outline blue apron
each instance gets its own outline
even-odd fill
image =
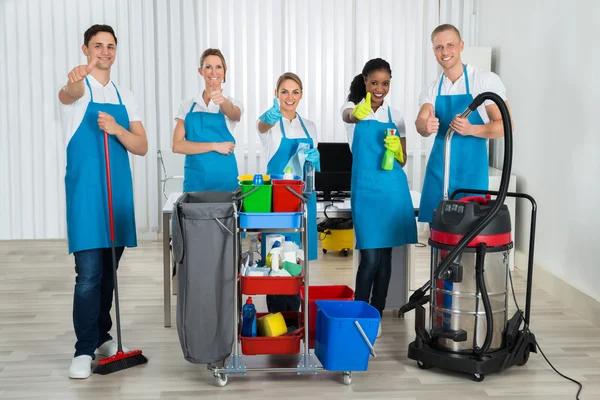
[[[415,215],[406,175],[399,163],[394,162],[393,170],[389,171],[383,170],[381,166],[385,150],[384,141],[386,129],[397,129],[392,119],[390,107],[388,110],[389,122],[385,123],[374,120],[364,120],[355,125],[352,147],[353,158],[351,186],[351,207],[356,239],[356,249],[360,250],[367,249],[390,248],[417,242],[417,235]]]
[[[104,148],[104,133],[98,126],[98,113],[101,111],[111,115],[119,125],[129,131],[129,116],[116,87],[113,82],[120,104],[95,103],[89,80],[84,78],[90,94],[90,100],[81,123],[69,142],[66,152],[66,170],[65,181],[67,230],[69,254],[79,251],[111,247],[109,226],[108,205]],[[109,134],[109,145],[114,219],[115,247],[137,247],[132,180],[128,152],[115,136]]]
[[[238,167],[234,151],[228,155],[221,154],[215,151],[211,151],[204,153],[185,156],[183,190],[187,192],[208,191],[235,191],[238,185]],[[184,120],[185,134],[185,139],[192,142],[202,143],[213,142],[235,142],[235,139],[228,129],[224,116],[221,111],[217,113],[203,112],[192,112],[197,102],[194,102]]]
[[[443,198],[444,150],[445,136],[450,124],[457,114],[461,114],[473,101],[473,97],[470,92],[466,66],[463,66],[463,74],[465,78],[466,94],[456,95],[441,95],[443,74],[441,78],[435,105],[435,115],[439,120],[440,124],[428,162],[424,182],[419,211],[419,222],[431,222],[434,210]],[[451,141],[449,197],[455,189],[465,188],[488,190],[488,166],[487,139],[470,136],[465,136],[455,133]],[[472,112],[468,118],[470,123],[474,125],[484,124],[478,112]]]
[[[282,174],[290,159],[296,154],[299,144],[304,143],[309,144],[312,149],[314,144],[300,116],[298,115],[299,120],[305,133],[306,138],[291,139],[286,136],[282,118],[279,121],[282,137],[279,147],[277,151],[268,163],[266,174]],[[307,204],[308,232],[308,250],[309,260],[317,260],[317,234],[316,193],[315,193],[306,196],[310,199]],[[300,245],[300,233],[294,233],[292,234],[288,233],[286,235],[290,236],[293,241]],[[266,248],[266,240],[263,239],[261,249],[264,258],[268,251]],[[264,239],[268,233],[263,233]]]

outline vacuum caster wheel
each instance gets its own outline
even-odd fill
[[[345,258],[346,257],[347,257],[349,253],[348,249],[343,249],[342,252]]]
[[[327,253],[327,249],[322,249],[323,254],[326,254]]]
[[[433,366],[431,366],[421,361],[417,361],[417,366],[418,364],[419,369],[421,369],[425,370],[433,368]]]
[[[218,387],[222,387],[226,386],[227,382],[228,382],[228,378],[227,374],[221,373],[217,374],[215,374],[215,380],[216,384]]]
[[[473,374],[472,379],[476,382],[482,382],[484,380],[485,376],[484,374]]]
[[[352,373],[350,372],[344,372],[342,373],[343,377],[343,381],[345,385],[350,385],[352,381]]]
[[[520,360],[517,364],[518,366],[522,366],[526,364],[528,361],[530,353],[530,348],[528,347],[526,347],[523,353],[521,361]]]

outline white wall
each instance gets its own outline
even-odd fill
[[[479,45],[494,47],[493,69],[500,75],[506,86],[515,126],[513,171],[519,178],[518,190],[531,194],[539,203],[536,246],[536,263],[581,291],[600,301],[600,265],[597,252],[600,223],[600,212],[598,207],[600,163],[597,153],[600,148],[598,121],[600,98],[600,54],[597,41],[597,29],[600,12],[600,3],[594,0],[572,2],[553,0],[505,0],[501,1],[479,1],[477,5]],[[527,235],[529,224],[527,203],[519,202],[517,213],[517,248],[527,252]]]

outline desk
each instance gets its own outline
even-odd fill
[[[392,272],[386,304],[386,309],[399,308],[408,301],[410,284],[414,276],[413,245],[406,245],[393,248],[392,253]],[[319,202],[317,206],[317,218],[325,218],[324,210],[327,205],[327,215],[331,218],[351,218],[351,211],[349,199],[344,202]],[[414,191],[410,192],[416,218],[420,203],[421,193]],[[353,275],[355,278],[360,260],[360,252],[354,252],[352,260],[353,266]]]
[[[173,206],[182,193],[175,192],[170,194],[165,204],[162,209],[163,221],[163,272],[164,312],[164,327],[171,327],[171,292],[170,285],[171,279],[172,259],[170,247],[171,235],[171,219],[173,212]]]

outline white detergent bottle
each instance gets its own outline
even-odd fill
[[[286,180],[293,180],[294,178],[293,171],[291,167],[286,167],[284,171],[283,179]]]

